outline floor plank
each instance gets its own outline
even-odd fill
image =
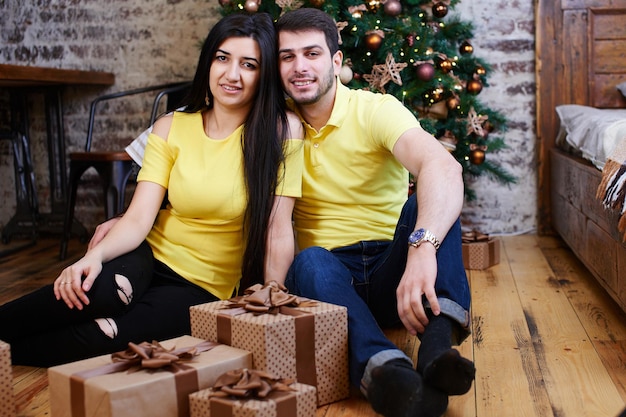
[[[603,363],[621,396],[622,400],[626,403],[626,336],[625,332],[626,314],[617,304],[608,298],[606,292],[596,281],[588,279],[588,272],[582,264],[564,244],[560,239],[552,238],[545,238],[540,241],[543,252],[554,273],[560,288],[565,292]]]
[[[472,334],[459,348],[465,357],[474,358],[477,368],[477,378],[470,392],[463,396],[451,397],[446,417],[586,417],[616,417],[626,405],[626,315],[597,283],[559,238],[525,235],[501,238],[501,262],[485,271],[468,271],[472,296]],[[0,257],[0,304],[52,281],[64,266],[78,258],[86,248],[75,239],[70,242],[68,260],[58,262],[58,240],[42,238],[36,245]],[[47,374],[45,369],[15,366],[13,370],[15,392],[18,405],[17,417],[49,417]],[[355,389],[350,399],[319,408],[315,417],[377,417],[363,396]],[[416,358],[419,340],[400,330],[386,330],[388,336],[411,357]]]
[[[527,235],[505,240],[506,255],[512,270],[536,356],[554,415],[599,417],[617,415],[623,406],[623,402],[607,370],[590,340],[586,331],[573,308],[567,296],[555,282],[555,275],[540,250],[535,236]]]
[[[476,416],[500,416],[504,407],[509,408],[514,415],[543,417],[552,415],[548,396],[543,383],[543,377],[533,349],[531,339],[509,261],[506,256],[501,256],[501,262],[490,269],[479,271],[470,271],[470,279],[473,298],[473,316],[474,354],[477,371],[475,384],[476,394]],[[506,253],[503,247],[500,252]]]

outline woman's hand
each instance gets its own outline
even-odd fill
[[[88,250],[92,249],[104,238],[113,227],[120,219],[122,217],[114,217],[98,225],[95,230],[94,234],[91,239],[88,245]]]
[[[102,262],[95,259],[88,254],[77,262],[64,269],[54,283],[54,293],[57,300],[63,300],[70,309],[75,307],[79,310],[83,309],[84,305],[88,305],[90,301],[86,293],[90,290],[93,283],[102,270]]]

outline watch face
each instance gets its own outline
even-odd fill
[[[411,233],[409,240],[410,238],[411,243],[416,243],[423,239],[425,234],[425,230],[423,229],[419,229]]]

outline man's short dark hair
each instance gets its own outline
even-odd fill
[[[323,32],[332,57],[339,49],[339,40],[337,27],[336,23],[330,15],[318,9],[312,8],[300,8],[294,10],[288,11],[279,18],[276,24],[276,28],[278,32],[284,31],[291,32],[296,32],[312,30]]]

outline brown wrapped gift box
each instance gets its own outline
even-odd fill
[[[181,362],[184,366],[194,368],[191,372],[196,373],[194,381],[197,381],[197,387],[183,385],[180,380],[176,380],[175,374],[165,369],[149,370],[141,370],[134,372],[125,371],[88,378],[77,386],[77,375],[81,372],[91,370],[111,364],[111,355],[106,355],[48,368],[51,416],[56,417],[176,417],[188,415],[188,395],[195,391],[213,386],[218,376],[232,369],[251,366],[251,356],[250,352],[224,345],[219,345],[212,349],[199,354],[189,361]],[[204,340],[188,336],[183,336],[160,343],[165,348],[182,348],[197,345]],[[76,401],[84,392],[84,401]],[[179,407],[179,398],[184,399]],[[73,411],[72,396],[75,402]]]
[[[272,393],[265,399],[236,399],[211,397],[212,388],[199,391],[190,395],[190,417],[315,417],[316,409],[316,389],[310,385],[295,383],[290,386],[296,391]]]
[[[348,356],[347,337],[347,311],[345,307],[319,302],[309,307],[281,307],[279,314],[256,314],[225,308],[230,303],[226,300],[190,307],[192,335],[205,339],[234,346],[252,352],[254,369],[262,370],[283,378],[294,378],[299,382],[317,387],[317,405],[319,406],[344,399],[349,396]]]
[[[499,263],[500,261],[500,240],[496,238],[489,238],[488,240],[462,244],[462,254],[464,266],[466,269],[475,270],[483,270]]]
[[[10,345],[0,339],[0,417],[14,417],[16,414],[16,410],[15,399],[13,393],[13,377],[11,364]]]

